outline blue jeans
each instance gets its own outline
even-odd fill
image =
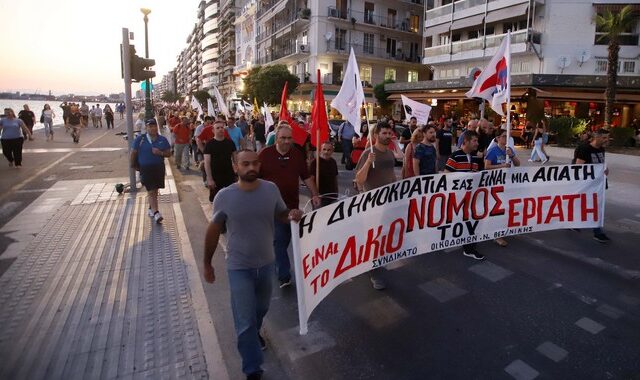
[[[242,369],[245,374],[249,374],[262,371],[263,355],[258,338],[258,334],[265,316],[269,308],[272,290],[272,285],[274,269],[272,263],[256,269],[228,270],[232,309],[237,340],[237,347],[242,359]]]
[[[358,163],[352,163],[351,160],[351,154],[353,150],[353,144],[351,139],[342,139],[341,142],[343,153],[343,159],[346,167],[351,167]]]
[[[274,248],[276,259],[276,267],[278,274],[278,280],[283,281],[289,280],[291,278],[290,263],[288,255],[288,247],[291,241],[291,230],[289,225],[276,220],[275,223],[274,244]]]

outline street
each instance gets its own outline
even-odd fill
[[[591,231],[561,230],[509,237],[505,249],[492,242],[480,243],[479,250],[487,257],[485,261],[473,261],[456,248],[391,263],[383,275],[388,289],[376,292],[366,274],[340,285],[311,315],[308,335],[299,336],[295,287],[275,289],[264,329],[267,342],[265,379],[568,379],[622,379],[640,377],[640,260],[637,255],[640,239],[639,157],[606,155],[610,171],[604,227],[612,242],[604,245],[593,240]],[[217,279],[214,284],[203,283],[201,272],[205,228],[212,209],[199,172],[172,170],[170,182],[175,179],[176,189],[168,189],[162,205],[166,220],[160,229],[133,211],[131,222],[126,215],[127,199],[142,199],[117,197],[106,185],[95,198],[105,201],[94,209],[86,200],[82,209],[74,205],[89,184],[127,182],[126,142],[115,134],[123,130],[119,119],[114,130],[87,129],[78,146],[60,129],[53,144],[45,142],[42,133],[26,145],[22,170],[1,166],[0,249],[0,353],[11,359],[0,365],[0,378],[50,378],[133,377],[242,378],[230,307],[223,246],[214,255]],[[56,221],[68,220],[72,228],[96,235],[69,249],[63,244],[68,235]],[[549,148],[551,165],[569,163],[572,154],[569,149]],[[35,261],[30,258],[49,243],[61,261]],[[87,253],[100,244],[114,249],[94,252],[86,261],[65,257],[66,252]],[[350,190],[354,172],[341,170],[339,176],[340,193]],[[122,253],[123,267],[99,268],[114,253]],[[141,239],[127,234],[126,223],[136,223]],[[38,213],[27,221],[23,211],[35,208]],[[122,270],[131,277],[101,277]],[[87,271],[66,270],[80,261]],[[155,260],[151,248],[163,251],[161,259]],[[145,210],[144,203],[134,203],[131,210]],[[174,314],[174,301],[181,305],[181,315]],[[139,244],[121,251],[126,241]],[[526,150],[517,150],[526,165]],[[66,293],[46,284],[59,284]],[[136,314],[143,323],[135,327]],[[121,289],[129,281],[128,292]]]

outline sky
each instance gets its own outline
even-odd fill
[[[0,59],[0,92],[12,91],[47,93],[51,90],[55,96],[69,93],[93,95],[124,92],[124,83],[121,78],[120,49],[123,27],[134,33],[134,40],[130,42],[136,46],[137,55],[144,56],[144,21],[140,8],[151,8],[148,25],[149,37],[149,57],[155,59],[156,82],[160,81],[163,75],[175,67],[177,55],[186,47],[186,40],[196,22],[199,0],[113,0],[107,1],[84,0],[0,0],[0,13],[2,17],[0,24],[0,45],[4,50]],[[133,83],[132,91],[138,90],[139,84]]]

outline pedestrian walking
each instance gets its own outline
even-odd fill
[[[69,127],[71,131],[71,135],[74,143],[79,143],[79,140],[82,128],[82,118],[81,114],[77,105],[71,105],[70,112],[68,118]]]
[[[96,128],[97,128],[97,123],[96,116],[95,112],[96,112],[95,106],[92,106],[91,110],[89,112],[90,117],[92,124],[93,127]]]
[[[507,145],[507,133],[506,129],[501,129],[500,133],[496,138],[497,144],[488,150],[484,162],[484,170],[493,170],[503,168],[508,168],[514,166],[520,166],[520,161],[515,152],[514,148]],[[506,247],[508,244],[504,238],[494,238],[495,243],[502,247]],[[507,156],[509,159],[507,162]]]
[[[66,103],[68,102],[63,102],[60,106],[60,107],[63,111],[63,118],[65,130],[66,133],[69,132],[68,121],[68,117],[70,113],[70,106]]]
[[[47,142],[48,141],[53,141],[54,134],[53,127],[53,120],[55,117],[55,113],[51,109],[50,104],[45,104],[42,113],[42,120],[44,127]]]
[[[368,139],[369,127],[366,121],[361,124],[360,131],[360,138],[355,134],[352,140],[353,146],[352,154],[351,155],[351,159],[353,163],[358,163],[361,156],[363,152],[368,145],[369,141]]]
[[[175,138],[174,143],[176,168],[181,169],[188,170],[190,165],[190,155],[189,150],[191,142],[191,137],[192,131],[190,119],[184,116],[181,123],[178,123],[172,130]]]
[[[204,156],[204,167],[206,175],[206,184],[209,189],[209,201],[213,202],[216,195],[220,190],[230,185],[236,181],[236,177],[233,170],[232,161],[232,154],[236,151],[235,146],[231,140],[225,138],[225,123],[222,121],[216,121],[213,125],[213,138],[206,142],[203,150]]]
[[[242,132],[240,128],[236,126],[234,117],[230,117],[228,118],[227,119],[227,130],[226,128],[227,133],[236,146],[236,150],[239,150],[241,147],[241,141],[243,137],[243,136]]]
[[[325,141],[322,145],[318,154],[318,158],[314,158],[311,162],[310,167],[310,171],[313,181],[318,184],[318,191],[321,198],[321,208],[335,202],[338,198],[339,194],[337,177],[338,175],[338,169],[336,161],[332,157],[334,150],[333,143],[329,141]],[[318,180],[316,180],[316,168],[318,164],[319,159],[319,169]]]
[[[103,115],[103,111],[100,107],[100,104],[97,104],[95,111],[96,122],[100,129],[101,128],[103,127],[102,120]]]
[[[601,128],[594,132],[589,142],[582,143],[574,150],[574,160],[575,164],[605,164],[605,148],[609,142],[609,131],[603,128]],[[605,233],[601,227],[593,228],[593,239],[601,243],[609,243],[611,240]],[[605,166],[605,175],[608,176],[609,170]]]
[[[414,170],[414,157],[416,146],[421,143],[424,138],[424,134],[422,130],[416,127],[413,131],[411,136],[408,142],[405,146],[403,160],[402,174],[402,178],[404,179],[412,177],[418,172]]]
[[[80,108],[80,112],[82,120],[83,127],[87,127],[88,126],[89,118],[90,111],[88,106],[85,101],[82,101],[81,104]]]
[[[264,116],[261,112],[256,119],[253,124],[256,143],[256,151],[258,152],[262,150],[266,145],[265,125]]]
[[[446,163],[445,172],[479,172],[480,160],[475,153],[478,147],[478,134],[474,131],[469,130],[464,132],[462,145],[460,149],[451,154]],[[476,250],[476,243],[471,243],[469,244],[463,245],[463,254],[468,257],[478,260],[483,260],[485,257]]]
[[[242,360],[242,370],[248,379],[261,379],[263,372],[262,365],[264,360],[262,351],[266,349],[266,342],[260,332],[265,317],[269,309],[274,271],[274,248],[272,244],[276,222],[288,225],[291,220],[299,221],[302,215],[302,211],[295,209],[288,209],[277,188],[273,183],[258,178],[261,170],[261,162],[256,152],[244,150],[234,153],[233,169],[238,176],[238,181],[219,192],[214,201],[212,220],[206,231],[203,274],[207,283],[214,283],[216,278],[212,260],[222,232],[227,229],[226,262],[232,310],[237,341],[237,348]]]
[[[530,162],[540,162],[544,164],[549,161],[548,157],[544,152],[544,137],[545,133],[544,128],[542,121],[536,125],[533,137],[534,145],[529,161]]]
[[[424,129],[423,138],[421,142],[416,145],[414,153],[412,157],[414,175],[429,175],[438,173],[437,151],[435,146],[436,138],[436,130],[434,125],[427,125]]]
[[[1,134],[0,141],[4,156],[6,157],[9,163],[9,167],[13,167],[20,168],[22,165],[22,152],[25,135],[31,140],[31,133],[22,119],[17,118],[12,108],[5,108],[4,113],[5,117],[0,120],[0,132]]]
[[[158,197],[159,189],[165,188],[165,172],[164,157],[171,157],[171,148],[167,139],[159,134],[156,119],[149,119],[145,121],[146,127],[146,133],[139,136],[133,141],[130,159],[130,165],[140,172],[141,184],[146,187],[149,203],[148,216],[153,218],[156,223],[160,224],[163,219],[158,206]]]
[[[29,130],[32,135],[33,132],[33,125],[34,127],[36,121],[35,114],[30,110],[28,105],[24,103],[23,110],[19,111],[18,118],[23,121],[26,126]]]
[[[355,135],[355,127],[347,120],[340,125],[337,134],[337,141],[341,144],[343,153],[341,163],[345,165],[345,169],[349,170],[353,170],[354,164],[351,160],[351,153],[353,149],[353,138]]]
[[[369,191],[382,186],[395,182],[396,178],[394,169],[395,165],[395,157],[389,146],[395,133],[390,124],[387,122],[382,121],[375,126],[372,137],[376,138],[372,149],[366,149],[362,154],[355,168],[356,171],[355,180],[359,187],[365,191]],[[378,268],[369,272],[370,280],[374,289],[379,290],[385,289],[386,285],[382,277],[382,272],[383,268]]]
[[[106,104],[104,108],[104,113],[107,126],[107,129],[113,129],[114,127],[114,114],[112,109],[109,104]]]
[[[438,130],[436,135],[438,152],[438,171],[443,171],[448,161],[448,159],[452,152],[453,133],[451,129],[452,125],[452,119],[447,119],[443,125],[442,129]]]
[[[320,207],[320,198],[314,182],[309,174],[305,155],[300,149],[293,147],[292,130],[287,121],[280,121],[276,133],[275,145],[263,149],[259,154],[261,165],[260,175],[262,179],[275,183],[280,191],[281,195],[289,209],[297,209],[299,204],[299,180],[303,181],[312,194],[312,202],[314,207]],[[275,226],[275,237],[273,242],[276,256],[276,266],[280,288],[291,286],[291,268],[287,250],[291,241],[291,232],[289,224],[276,221]]]

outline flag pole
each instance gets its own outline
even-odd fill
[[[511,133],[511,120],[510,116],[511,100],[511,96],[510,92],[511,88],[511,61],[510,56],[506,64],[508,64],[507,69],[508,75],[507,96],[506,129],[507,127],[506,145],[505,152],[508,150]],[[506,38],[508,38],[508,42],[510,45],[510,38],[511,30],[508,30]],[[510,163],[511,161],[510,157],[507,153],[505,159],[506,163]],[[514,149],[515,147],[511,148]]]
[[[373,153],[373,147],[372,134],[370,129],[368,109],[366,99],[365,97],[363,102],[365,110],[365,116],[366,120],[365,121],[367,126],[369,142],[370,146],[370,153]],[[354,80],[356,89],[357,87],[357,77],[355,73],[354,75]],[[375,170],[375,162],[373,162],[372,166]],[[360,128],[360,126],[354,126],[354,128]]]
[[[319,184],[320,166],[320,154],[321,148],[320,143],[320,135],[319,126],[317,126],[316,129],[316,182],[316,188],[318,189],[320,188]]]

